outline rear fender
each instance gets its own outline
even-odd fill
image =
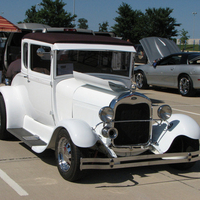
[[[0,92],[3,97],[5,105],[6,110],[7,124],[6,128],[16,128],[23,127],[23,120],[25,113],[25,105],[21,96],[19,93],[20,93],[20,87],[5,86],[1,86],[3,87],[0,87]]]
[[[196,121],[190,117],[186,115],[180,114],[173,114],[169,120],[168,121],[168,122],[173,125],[169,128],[167,128],[168,126],[169,125],[165,122],[160,123],[162,124],[154,124],[153,126],[152,139],[153,145],[159,153],[165,153],[169,148],[173,142],[176,137],[180,136],[184,136],[188,137],[192,139],[200,139],[200,128]]]
[[[71,119],[67,120],[63,120],[58,123],[54,131],[54,133],[48,148],[52,148],[55,147],[55,143],[57,135],[62,128],[63,130],[63,128],[67,130],[71,138],[71,139],[76,146],[84,148],[88,148],[94,146],[98,139],[98,137],[94,130],[88,125],[85,121],[76,119]]]

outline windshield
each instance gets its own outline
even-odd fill
[[[192,54],[188,56],[188,60],[189,64],[200,64],[200,54]]]
[[[130,64],[131,54],[130,52],[110,51],[103,51],[73,50],[58,50],[57,53],[57,71],[56,69],[57,76],[68,74],[72,74],[74,70],[75,71],[83,73],[98,73],[115,74],[125,76],[129,76]]]

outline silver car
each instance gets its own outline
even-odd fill
[[[148,57],[149,63],[145,65],[139,66],[134,69],[135,80],[137,87],[141,89],[146,88],[150,85],[155,86],[171,88],[177,88],[182,96],[192,96],[196,93],[197,89],[200,89],[200,53],[190,52],[181,52],[180,50],[174,42],[165,38],[149,37],[150,38],[145,38],[140,41]]]

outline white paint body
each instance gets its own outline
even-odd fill
[[[0,92],[3,96],[5,102],[7,119],[7,129],[16,128],[23,128],[36,135],[48,145],[44,146],[33,146],[32,148],[35,152],[39,153],[43,152],[46,148],[55,148],[55,141],[58,131],[62,128],[67,129],[74,144],[80,147],[92,147],[100,139],[107,145],[108,139],[102,137],[101,132],[102,126],[101,121],[98,115],[100,109],[105,106],[109,106],[112,100],[120,96],[122,92],[113,91],[109,86],[109,75],[104,79],[85,74],[76,73],[59,77],[55,77],[55,71],[54,50],[62,49],[107,50],[117,50],[131,52],[135,52],[134,48],[130,47],[110,45],[98,45],[66,44],[48,44],[37,41],[24,39],[22,43],[42,45],[48,45],[52,50],[51,61],[51,75],[40,74],[30,70],[30,68],[25,66],[22,60],[22,68],[21,73],[17,74],[12,82],[12,86],[5,86],[0,88]],[[184,135],[191,138],[196,139],[200,138],[200,132],[198,124],[192,119],[184,115],[173,115],[169,121],[178,122],[173,130],[166,130],[166,123],[164,122],[160,125],[153,125],[153,142],[158,142],[157,150],[161,153],[166,152],[175,138],[180,135]],[[112,76],[112,81],[123,86],[127,86],[131,85],[131,75],[132,69],[130,69],[130,76],[126,78],[119,76]],[[98,128],[94,129],[98,125]],[[131,58],[131,63],[133,62]]]

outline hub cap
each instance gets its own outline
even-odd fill
[[[189,91],[190,84],[189,80],[185,77],[184,77],[180,79],[179,88],[181,94],[186,95]]]
[[[61,169],[66,172],[67,171],[70,169],[71,163],[71,146],[68,140],[66,139],[68,138],[62,137],[59,142],[58,147],[58,161],[60,168]]]
[[[143,74],[139,73],[136,75],[136,81],[135,79],[136,83],[136,84],[138,88],[142,88],[143,84]]]

